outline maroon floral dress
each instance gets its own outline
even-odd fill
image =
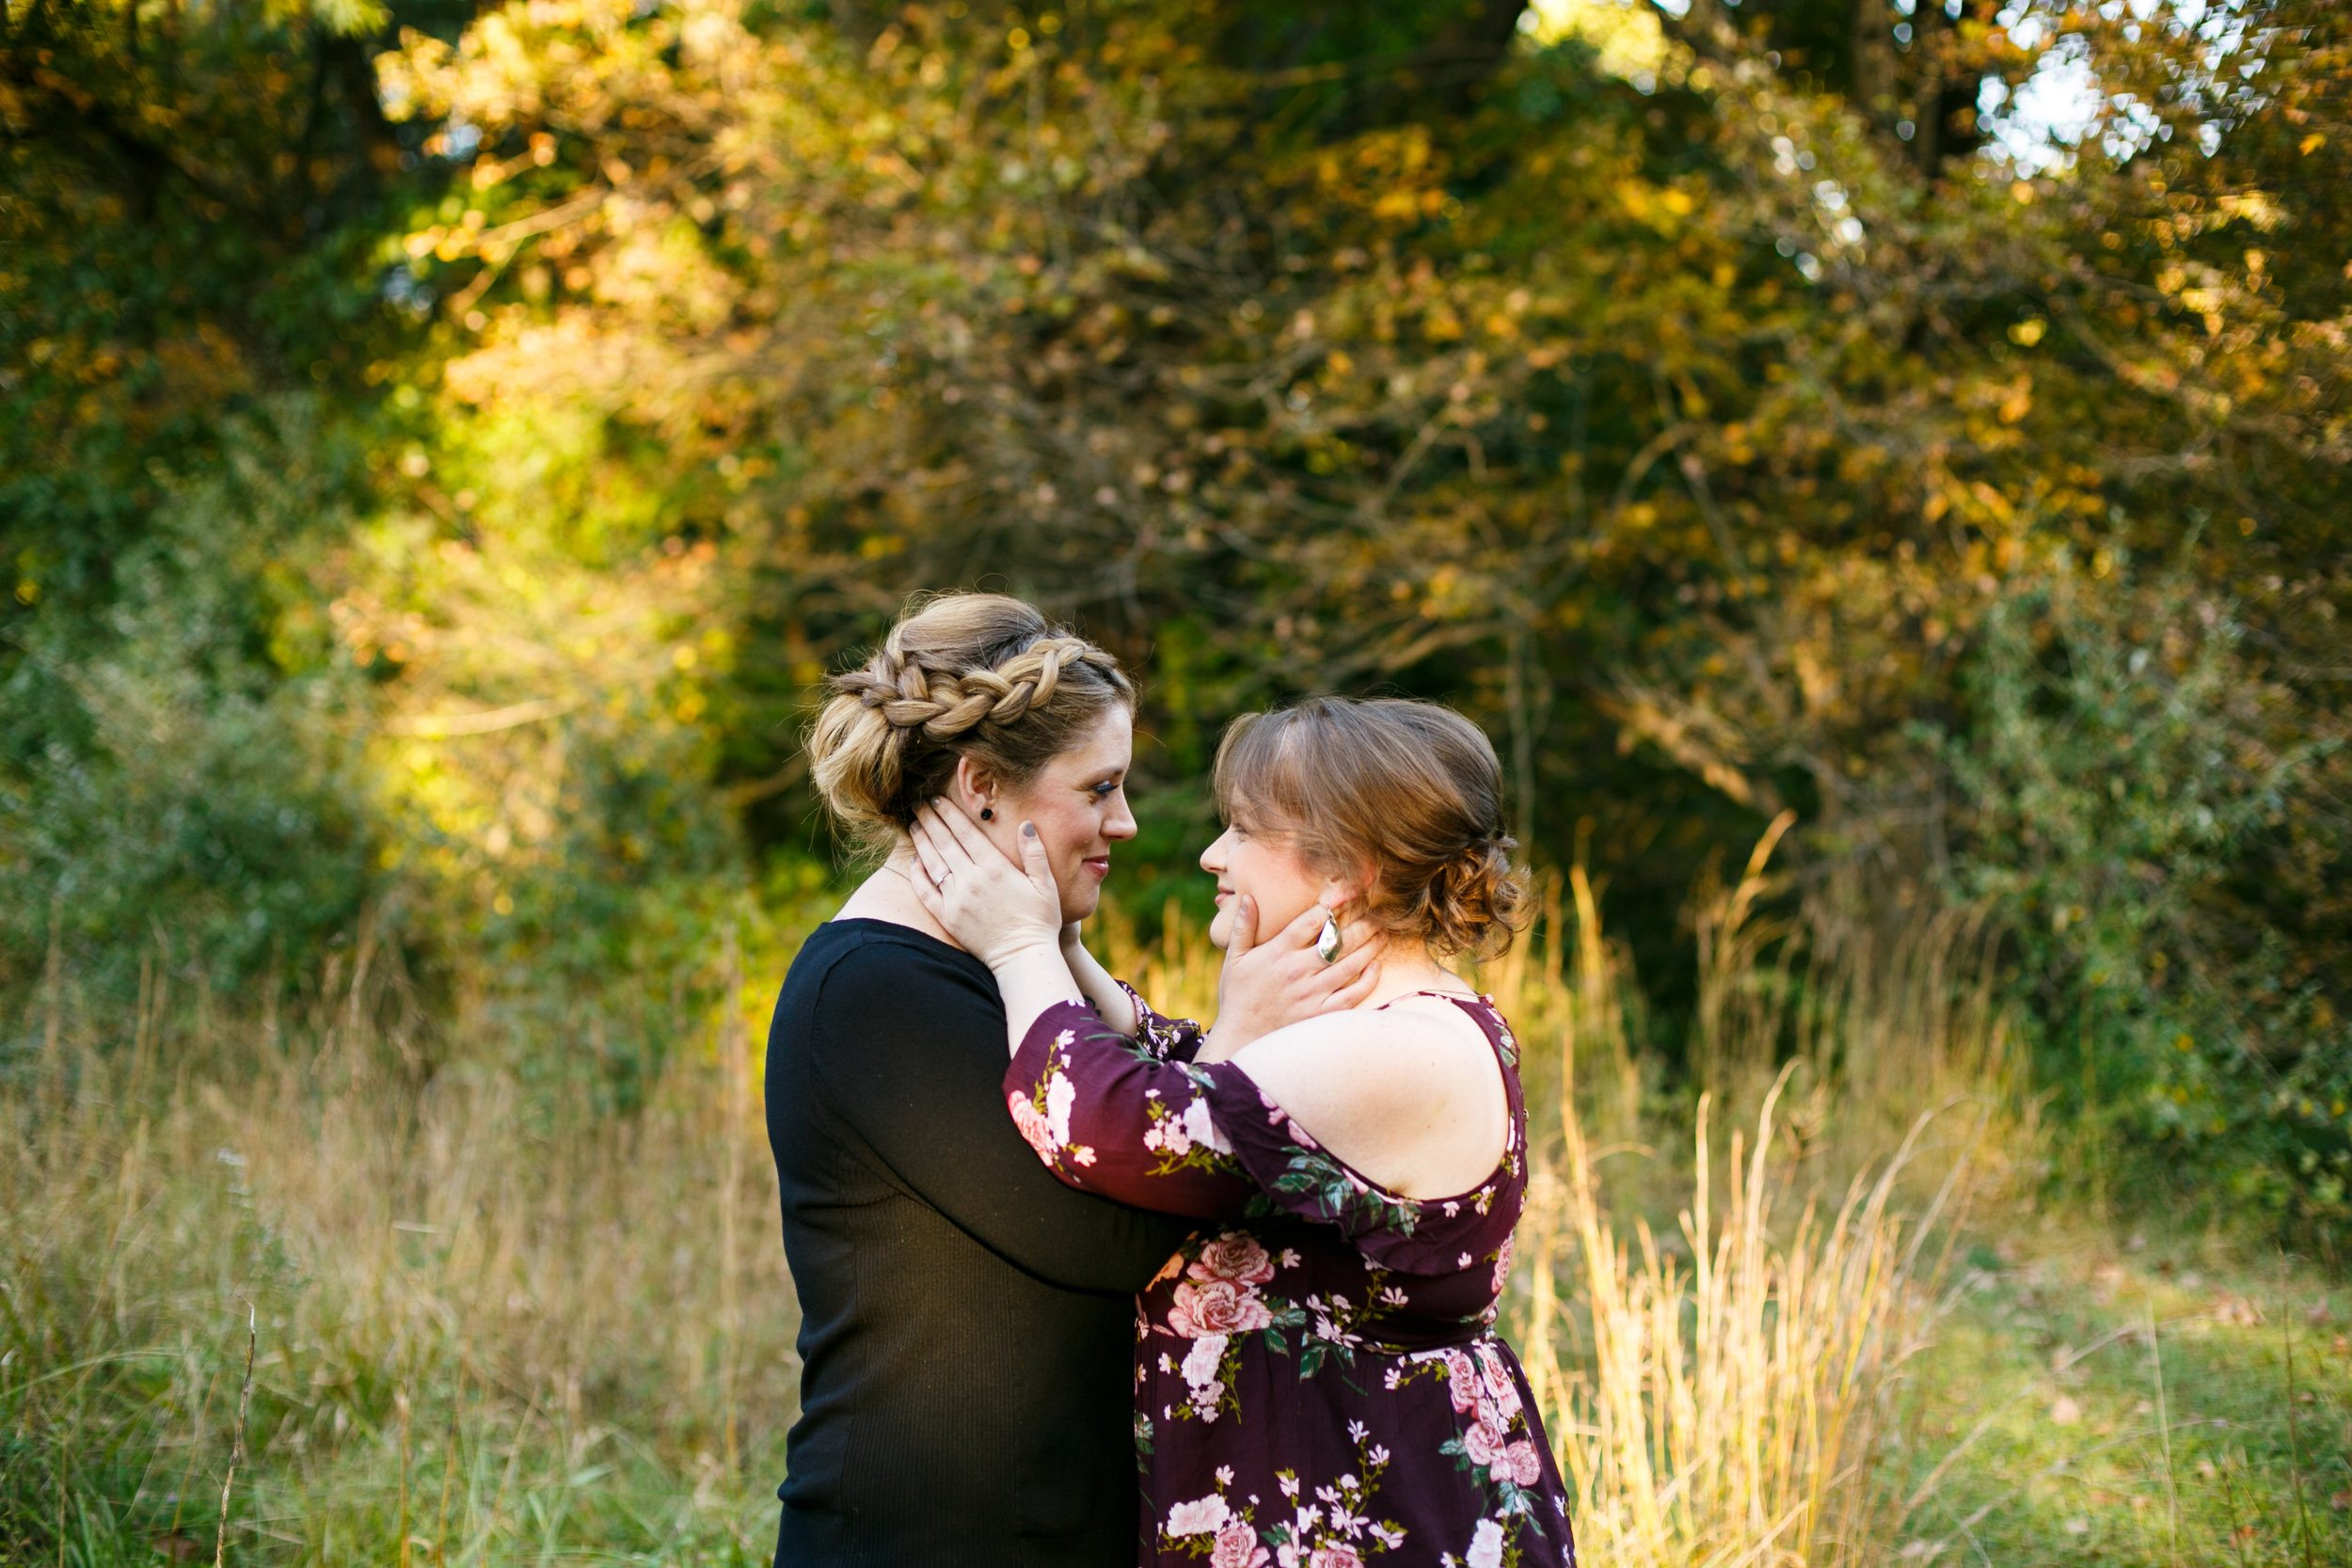
[[[1517,1359],[1493,1328],[1525,1191],[1525,1114],[1513,1036],[1490,999],[1452,998],[1486,1033],[1503,1069],[1511,1124],[1502,1163],[1483,1185],[1451,1199],[1415,1200],[1393,1195],[1325,1150],[1234,1063],[1195,1064],[1200,1026],[1160,1017],[1136,999],[1141,1042],[1113,1032],[1089,1005],[1061,1003],[1032,1025],[1007,1074],[1009,1109],[1025,1137],[1064,1182],[1128,1203],[1207,1221],[1138,1299],[1136,1434],[1143,1482],[1142,1562],[1161,1568],[1574,1568],[1565,1490]]]

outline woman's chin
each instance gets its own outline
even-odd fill
[[[1210,924],[1207,934],[1208,940],[1213,946],[1220,950],[1224,950],[1229,942],[1232,917],[1230,910],[1220,909]]]
[[[1082,886],[1072,888],[1063,898],[1062,917],[1065,925],[1090,919],[1097,913],[1101,901],[1101,890],[1099,886]]]

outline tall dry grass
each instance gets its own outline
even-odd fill
[[[1534,1130],[1538,1169],[1521,1235],[1529,1284],[1515,1323],[1559,1456],[1578,1493],[1580,1533],[1591,1560],[1661,1568],[1857,1568],[1887,1560],[1914,1505],[1899,1496],[1884,1449],[1897,1434],[1903,1371],[1932,1328],[1947,1243],[1971,1198],[1997,1179],[2008,1134],[2003,1022],[1963,947],[1974,927],[1944,914],[1872,932],[1827,899],[1768,922],[1756,919],[1780,821],[1766,834],[1738,883],[1700,903],[1700,997],[1687,1054],[1698,1089],[1685,1164],[1636,1143],[1642,1069],[1617,990],[1624,961],[1602,938],[1596,901],[1580,870],[1572,875],[1574,974],[1531,983],[1526,961],[1497,979],[1539,1028],[1558,1082],[1552,1127]],[[1719,1152],[1710,1113],[1719,1101],[1752,1107]],[[1661,1236],[1649,1213],[1665,1196],[1677,1206],[1672,1229]],[[1633,1164],[1632,1179],[1605,1183],[1601,1164],[1611,1155]],[[1622,1141],[1597,1149],[1584,1132],[1588,1116]],[[1597,1066],[1595,1091],[1579,1093],[1583,1062]]]
[[[1589,1153],[1572,1121],[1560,1166],[1540,1179],[1524,1231],[1533,1288],[1519,1323],[1532,1383],[1579,1499],[1578,1528],[1593,1561],[1655,1565],[1859,1564],[1882,1560],[1899,1523],[1872,1459],[1892,1410],[1892,1381],[1924,1326],[1916,1269],[1924,1227],[1909,1232],[1890,1205],[1897,1162],[1867,1186],[1857,1181],[1829,1217],[1808,1199],[1792,1224],[1774,1225],[1788,1187],[1771,1168],[1773,1096],[1768,1097],[1750,1152],[1732,1137],[1727,1208],[1714,1212],[1706,1101],[1695,1132],[1692,1205],[1678,1224],[1687,1263],[1662,1248],[1645,1218],[1634,1219],[1630,1236],[1604,1212]],[[1582,1354],[1563,1358],[1564,1338]]]
[[[614,1117],[485,1066],[454,1065],[421,1085],[370,1020],[379,1012],[358,988],[262,1029],[199,1037],[194,1013],[108,1028],[51,987],[35,1001],[39,1059],[18,1062],[0,1097],[0,1560],[72,1565],[211,1560],[251,1307],[258,1343],[245,1466],[229,1500],[230,1560],[416,1565],[549,1562],[587,1551],[663,1560],[762,1561],[773,1528],[755,1500],[781,1476],[781,1433],[793,1413],[796,1309],[774,1234],[773,1178],[754,1115],[742,1007],[722,1009],[696,1058],[675,1063],[640,1113]]]
[[[2006,1022],[1993,1001],[1979,925],[1963,912],[1931,911],[1882,925],[1851,917],[1851,899],[1832,895],[1784,911],[1768,870],[1784,821],[1768,833],[1735,885],[1705,894],[1697,909],[1702,996],[1686,1054],[1699,1089],[1691,1116],[1655,1101],[1665,1073],[1638,1038],[1625,950],[1605,937],[1597,895],[1581,865],[1543,887],[1534,936],[1474,976],[1512,1021],[1530,1093],[1533,1178],[1508,1320],[1577,1501],[1576,1528],[1585,1560],[1636,1568],[1862,1568],[1892,1558],[1912,1507],[1883,1461],[1899,1430],[1902,1377],[1935,1322],[1947,1247],[1972,1201],[2000,1183],[2032,1130],[2013,1114]],[[1196,1011],[1213,1006],[1218,958],[1169,909],[1154,945],[1114,924],[1110,958],[1150,995]],[[1716,1105],[1735,1106],[1736,1130],[1721,1144]]]
[[[259,1338],[246,1465],[231,1492],[230,1557],[288,1563],[478,1564],[579,1560],[751,1562],[766,1556],[794,1386],[792,1297],[775,1238],[772,1178],[754,1117],[750,1035],[786,958],[720,957],[722,1005],[632,1115],[602,1113],[491,1066],[472,1015],[445,1023],[447,1067],[424,1075],[360,982],[316,986],[307,1006],[239,1025],[227,1001],[166,1008],[160,978],[134,1019],[107,1021],[75,1006],[70,974],[45,975],[16,1036],[30,1048],[0,1083],[0,1558],[95,1567],[208,1556],[233,1430],[248,1302]],[[1478,976],[1513,1020],[1525,1053],[1536,1169],[1507,1317],[1572,1484],[1588,1561],[1721,1568],[1874,1563],[1900,1538],[1903,1511],[1877,1461],[1899,1424],[1903,1365],[1932,1326],[1941,1243],[2016,1130],[2001,1120],[2002,1027],[1974,975],[1964,921],[1873,930],[1802,911],[1759,942],[1766,858],[1702,911],[1712,998],[1691,1053],[1708,1076],[1695,1114],[1667,1092],[1594,889],[1579,871],[1547,890],[1535,937]],[[1113,965],[1170,1008],[1208,1011],[1220,958],[1174,912],[1148,949],[1116,918],[1102,932]],[[1791,990],[1788,946],[1809,943],[1804,988]],[[532,1042],[560,1053],[595,1032],[584,1011],[572,1037]]]

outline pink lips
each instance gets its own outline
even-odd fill
[[[1099,878],[1107,878],[1110,867],[1110,862],[1108,857],[1087,858],[1083,863]]]

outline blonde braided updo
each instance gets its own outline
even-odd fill
[[[1133,707],[1135,691],[1112,654],[1052,623],[1030,604],[991,593],[936,597],[908,610],[866,664],[831,677],[834,696],[819,714],[809,739],[812,778],[833,814],[871,848],[886,850],[910,825],[919,805],[946,792],[960,761],[968,755],[1004,785],[1019,787],[1080,737],[1115,704]]]

